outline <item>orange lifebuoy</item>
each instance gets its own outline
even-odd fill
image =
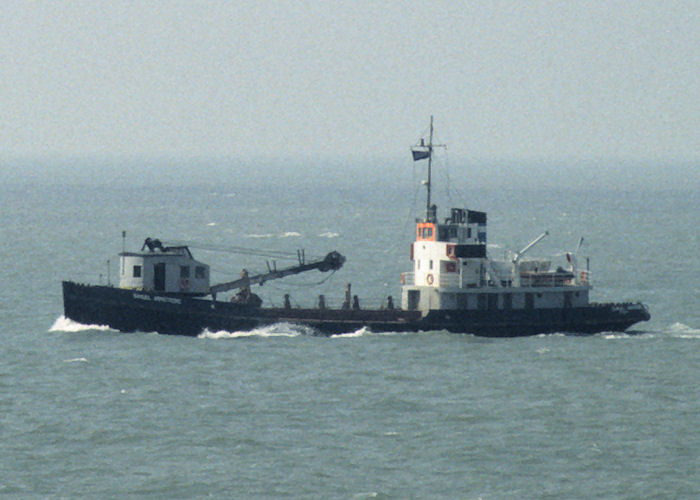
[[[400,279],[400,283],[403,285],[405,285],[405,273],[401,273]]]
[[[183,279],[181,279],[181,283],[180,284],[182,289],[184,290],[189,288],[189,279],[185,278]]]
[[[434,281],[433,275],[432,274],[428,274],[426,277],[426,281],[428,285],[432,285]]]

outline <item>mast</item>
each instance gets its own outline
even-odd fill
[[[431,172],[432,162],[433,122],[433,114],[430,117],[430,129],[428,146],[428,177],[426,186],[427,188],[426,217],[426,222],[430,221],[431,193]]]
[[[428,158],[428,175],[427,180],[422,183],[426,185],[427,193],[425,222],[435,222],[436,217],[431,202],[432,174],[432,154],[434,149],[438,147],[447,147],[443,144],[433,144],[434,135],[433,115],[430,116],[430,125],[428,142],[427,145],[422,137],[419,144],[411,148],[414,162]]]

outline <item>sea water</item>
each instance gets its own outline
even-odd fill
[[[136,183],[24,182],[20,179],[0,188],[2,231],[0,405],[0,494],[7,497],[102,498],[693,498],[700,496],[700,340],[698,226],[700,200],[695,189],[636,190],[569,188],[555,189],[467,189],[465,195],[434,193],[442,210],[458,205],[489,212],[488,252],[495,258],[521,248],[546,229],[551,235],[532,250],[532,255],[566,254],[584,237],[578,263],[590,257],[594,301],[641,300],[650,307],[652,321],[636,325],[627,333],[604,333],[588,337],[558,334],[512,339],[489,339],[441,332],[379,334],[363,329],[332,338],[316,337],[310,329],[282,323],[249,332],[204,332],[197,338],[165,336],[149,332],[123,334],[98,325],[79,325],[62,317],[61,280],[116,283],[122,230],[127,230],[126,250],[139,249],[145,237],[190,242],[195,257],[211,264],[215,282],[235,278],[245,266],[251,273],[266,270],[266,257],[196,249],[201,246],[292,252],[303,247],[307,258],[337,249],[349,259],[333,276],[315,272],[266,284],[257,290],[266,304],[281,305],[286,292],[294,305],[311,306],[324,294],[329,305],[339,306],[348,282],[364,307],[378,307],[391,294],[398,303],[400,272],[407,271],[415,217],[423,215],[422,193],[407,183],[309,182],[297,186],[271,181]]]

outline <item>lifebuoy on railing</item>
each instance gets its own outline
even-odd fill
[[[432,285],[434,281],[434,278],[432,274],[428,274],[426,277],[426,281],[428,285]]]
[[[184,277],[181,281],[180,286],[182,290],[185,290],[189,288],[189,279],[185,278]]]
[[[405,285],[406,280],[405,277],[405,273],[401,273],[400,280],[401,285]]]

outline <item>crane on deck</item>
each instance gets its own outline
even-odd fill
[[[316,269],[322,272],[335,271],[341,268],[346,260],[345,257],[336,251],[332,251],[321,259],[305,262],[303,251],[298,253],[299,264],[294,266],[276,270],[276,266],[271,268],[268,263],[268,272],[259,274],[249,277],[247,271],[243,270],[240,278],[236,280],[214,285],[209,288],[209,292],[215,300],[217,294],[236,289],[248,290],[251,285],[258,284],[262,285],[266,281],[282,278],[291,275],[297,274]]]

